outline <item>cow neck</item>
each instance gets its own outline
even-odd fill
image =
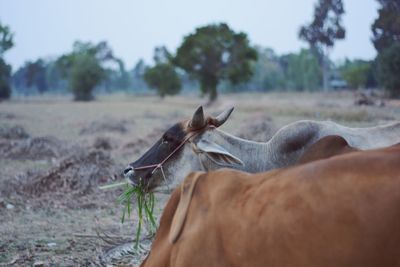
[[[236,156],[242,160],[244,164],[243,166],[238,166],[237,169],[248,172],[252,172],[252,173],[265,171],[271,169],[272,162],[267,161],[269,152],[268,148],[267,143],[261,142],[257,142],[243,139],[217,129],[215,130],[221,135],[222,139],[225,144],[219,144],[227,148],[230,153]]]

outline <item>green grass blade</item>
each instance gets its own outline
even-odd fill
[[[103,186],[99,186],[99,189],[104,190],[112,189],[115,188],[119,187],[124,186],[128,183],[126,182],[115,182],[117,183],[108,184]]]
[[[151,227],[152,225],[153,229],[156,229],[156,223],[152,213],[151,208],[148,207],[148,203],[145,202],[144,205],[146,216],[146,217],[151,223]]]
[[[123,223],[126,217],[130,217],[132,210],[132,199],[135,195],[136,199],[136,207],[138,219],[136,233],[135,249],[137,249],[139,245],[142,227],[144,222],[150,223],[148,227],[150,233],[154,233],[157,227],[157,224],[154,215],[155,198],[153,193],[147,193],[140,187],[133,187],[126,183],[125,184],[125,188],[123,192],[117,199],[118,203],[122,204],[124,206],[121,221]],[[116,187],[118,185],[110,185],[108,188]]]

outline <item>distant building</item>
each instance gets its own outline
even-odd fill
[[[336,90],[343,89],[347,89],[348,87],[348,85],[346,81],[342,79],[338,78],[334,78],[329,81],[329,87],[332,89]]]
[[[337,90],[348,89],[348,85],[347,83],[342,77],[341,72],[336,69],[331,71],[329,82],[329,88],[333,90]]]

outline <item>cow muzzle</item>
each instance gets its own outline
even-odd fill
[[[129,166],[125,168],[124,173],[125,178],[130,182],[132,186],[138,186],[139,182],[135,177],[135,172],[133,167],[131,166]]]

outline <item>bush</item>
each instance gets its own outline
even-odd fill
[[[382,85],[387,89],[391,97],[400,98],[400,44],[396,43],[389,48],[380,53],[378,57],[378,68],[379,80]]]

